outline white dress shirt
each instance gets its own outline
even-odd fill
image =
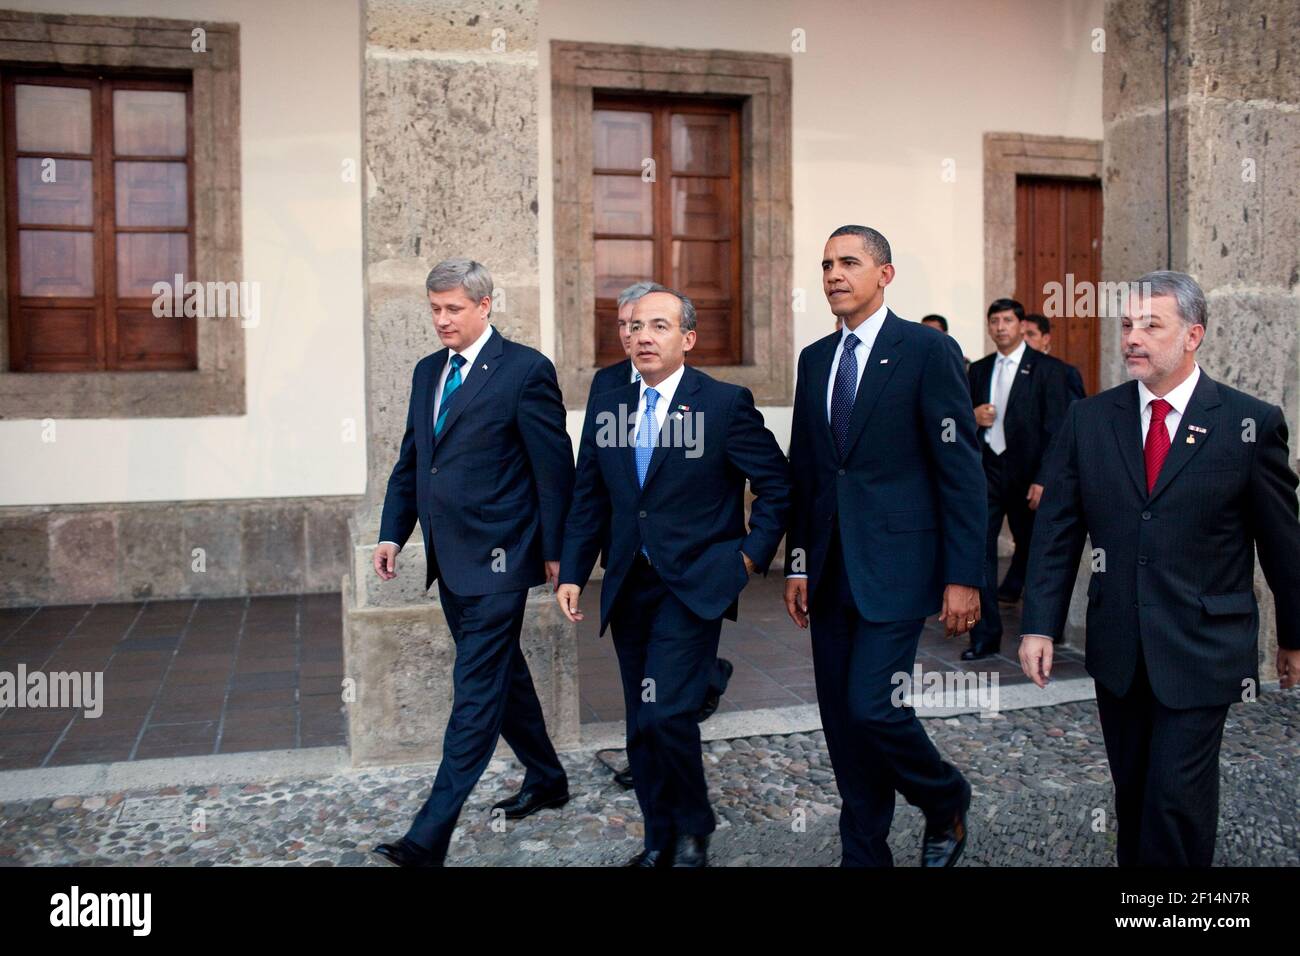
[[[639,399],[636,414],[636,428],[633,439],[639,436],[646,407],[646,399],[645,394],[648,387],[654,387],[658,395],[654,412],[655,418],[656,437],[660,433],[669,410],[672,399],[684,373],[684,364],[656,386],[647,386],[644,379],[640,379]]]
[[[855,329],[849,330],[846,325],[842,327],[840,340],[832,357],[826,397],[826,410],[828,422],[831,418],[831,408],[836,378],[844,347],[844,338],[852,331],[859,340],[854,350],[854,355],[857,361],[857,379],[854,386],[854,398],[863,375],[870,352],[879,333],[888,312],[887,306],[882,303],[879,309],[870,316]]]
[[[1156,396],[1142,382],[1138,381],[1138,388],[1140,407],[1140,422],[1142,445],[1145,446],[1152,415],[1150,404],[1159,397],[1163,397],[1172,407],[1166,414],[1165,425],[1172,443],[1200,375],[1199,364],[1195,364],[1191,374],[1180,384],[1163,396]]]
[[[1018,347],[1007,355],[997,354],[994,365],[994,372],[990,380],[988,403],[995,405],[995,422],[985,430],[984,439],[997,454],[1002,454],[1005,450],[1005,417],[1007,400],[1028,344],[1022,339]],[[1000,387],[1002,396],[995,394]]]
[[[433,421],[436,422],[441,404],[442,393],[450,370],[453,366],[450,355],[457,354],[465,357],[465,363],[460,370],[462,388],[475,363],[477,356],[490,337],[493,331],[493,326],[489,322],[483,331],[477,339],[463,350],[451,350],[436,384],[434,398]],[[401,551],[401,545],[390,541],[380,541],[379,544],[390,543],[396,545]]]

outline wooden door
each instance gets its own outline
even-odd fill
[[[1103,320],[1097,317],[1101,271],[1102,205],[1101,183],[1096,180],[1038,177],[1018,177],[1016,200],[1016,297],[1028,311],[1047,315],[1052,325],[1050,354],[1079,368],[1089,396],[1099,390],[1099,342]],[[1092,283],[1094,308],[1081,310],[1074,307],[1084,283]],[[1048,312],[1047,306],[1053,283],[1059,283],[1060,292],[1056,299],[1065,308]]]

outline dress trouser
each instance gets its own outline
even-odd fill
[[[895,706],[890,698],[897,686],[894,674],[911,676],[924,619],[871,623],[860,616],[852,595],[836,530],[809,611],[816,686],[825,736],[842,803],[840,823],[844,866],[891,866],[893,861],[887,840],[894,813],[896,791],[934,822],[945,821],[960,808],[970,788],[956,768],[943,760],[911,708]]]
[[[555,790],[567,786],[567,778],[546,731],[543,714],[519,643],[528,591],[524,590],[472,597],[455,596],[439,579],[439,596],[456,646],[453,707],[444,738],[443,752],[430,795],[407,831],[406,838],[444,857],[463,805],[493,755],[499,737],[503,737],[526,769],[523,789]]]
[[[1006,473],[1005,453],[999,457],[981,441],[987,489],[988,521],[986,528],[986,546],[984,583],[980,590],[981,604],[980,620],[971,628],[971,647],[978,651],[997,651],[1000,647],[1003,629],[997,598],[998,582],[998,542],[1004,518],[1015,530],[1018,551],[1022,548],[1027,560],[1032,534],[1034,515],[1026,500],[1028,486],[1010,480]]]
[[[652,850],[669,850],[678,835],[705,835],[715,830],[715,819],[708,798],[702,759],[698,715],[714,673],[722,619],[706,620],[695,615],[673,595],[647,561],[639,554],[622,584],[610,613],[610,626],[619,664],[625,701],[628,759],[645,824],[645,848]]]
[[[1117,860],[1119,866],[1210,866],[1213,859],[1219,812],[1219,753],[1228,704],[1179,710],[1164,707],[1153,694],[1141,652],[1133,682],[1124,697],[1115,696],[1096,681],[1096,697],[1106,750],[1114,783],[1118,831]]]

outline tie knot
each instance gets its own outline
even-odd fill
[[[1167,414],[1172,408],[1171,404],[1166,400],[1162,398],[1157,398],[1151,402],[1152,422],[1162,422],[1166,419]]]
[[[466,360],[463,355],[457,354],[453,354],[450,361],[456,369],[459,369],[466,364]]]
[[[854,332],[848,332],[843,339],[843,346],[845,351],[850,351],[855,349],[860,340]]]
[[[647,409],[653,411],[659,395],[655,388],[651,387],[647,387],[645,393]]]

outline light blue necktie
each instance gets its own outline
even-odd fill
[[[462,355],[456,354],[451,357],[452,368],[445,382],[439,406],[439,412],[435,424],[435,438],[439,437],[449,411],[449,400],[453,394],[460,386],[462,382],[460,370],[466,361]]]
[[[638,482],[643,488],[656,441],[655,422],[655,406],[659,395],[653,387],[647,387],[645,391],[646,407],[636,441],[635,454]],[[648,552],[643,542],[640,552],[649,559]]]

